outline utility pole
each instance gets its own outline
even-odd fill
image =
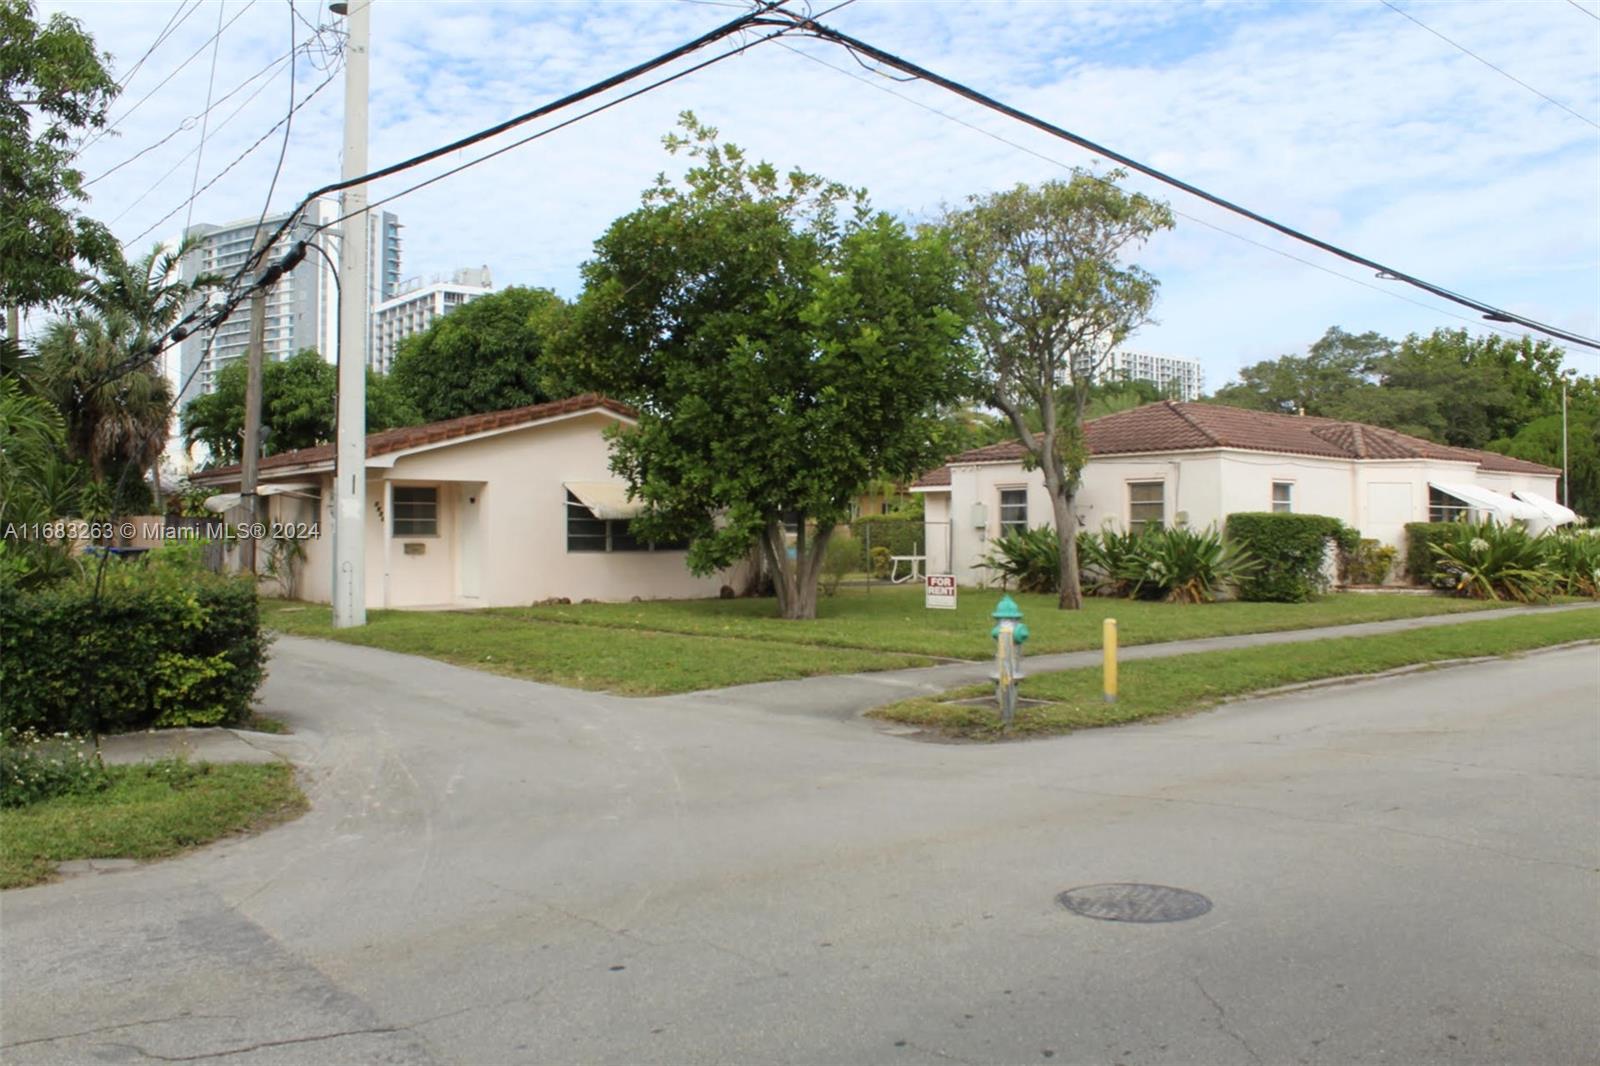
[[[256,289],[251,301],[247,355],[247,373],[241,469],[241,499],[246,511],[247,535],[241,538],[241,568],[254,578],[256,574],[257,544],[252,528],[259,520],[257,488],[261,433],[262,371],[266,312],[272,286]],[[266,243],[266,234],[264,229],[256,231],[251,258],[261,259]]]
[[[367,188],[364,182],[345,189],[342,196],[343,221],[339,271],[342,311],[339,327],[334,536],[333,623],[336,628],[358,627],[366,623],[365,590],[365,457],[365,351],[368,328],[368,243]],[[344,140],[342,179],[349,180],[367,172],[368,78],[371,0],[352,0],[329,5],[335,13],[347,14]]]
[[[1563,379],[1562,400],[1562,483],[1563,505],[1570,509],[1570,475],[1568,465],[1568,383]]]

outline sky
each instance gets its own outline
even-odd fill
[[[1600,0],[1264,2],[938,2],[854,0],[824,18],[829,25],[1282,222],[1443,287],[1589,337],[1600,329]],[[875,206],[918,222],[979,193],[1067,176],[1073,166],[1108,173],[1106,161],[922,82],[895,81],[832,44],[791,36],[768,42],[392,202],[403,227],[403,273],[427,277],[487,264],[497,284],[545,286],[572,298],[594,241],[660,173],[681,168],[660,142],[686,109],[755,156],[868,189]],[[137,252],[193,223],[231,220],[283,209],[341,174],[343,77],[330,65],[343,21],[312,0],[44,0],[39,8],[78,17],[127,83],[111,111],[114,134],[91,142],[79,156],[92,198],[85,208]],[[550,101],[685,42],[747,9],[733,0],[567,3],[373,1],[369,166],[384,166]],[[1488,328],[1473,312],[1376,276],[1137,174],[1119,183],[1169,201],[1177,223],[1131,257],[1160,280],[1156,319],[1129,342],[1132,348],[1201,359],[1210,389],[1227,383],[1243,365],[1303,350],[1331,326],[1398,337],[1442,327]],[[370,187],[373,201],[559,120],[562,114]],[[295,63],[295,100],[328,82],[295,113],[280,175],[272,185],[292,85],[284,54],[324,27]],[[1600,374],[1600,350],[1572,348],[1568,364],[1583,374]],[[233,91],[209,116],[203,148],[197,115]],[[172,34],[134,68],[172,18]]]

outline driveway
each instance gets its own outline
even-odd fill
[[[263,702],[298,731],[277,741],[301,763],[314,810],[293,824],[166,863],[8,893],[3,898],[3,1058],[8,1062],[222,1061],[227,1062],[1358,1062],[1592,1061],[1600,1044],[1600,913],[1596,907],[1600,802],[1600,659],[1592,647],[1238,704],[1192,718],[1017,745],[955,746],[908,741],[826,716],[769,713],[754,690],[742,700],[627,700],[525,683],[375,650],[282,638]],[[1203,892],[1213,909],[1188,921],[1149,925],[1089,920],[1056,905],[1062,889],[1101,882],[1146,882]]]

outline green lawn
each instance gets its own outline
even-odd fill
[[[521,678],[630,695],[659,695],[763,681],[921,666],[940,659],[984,659],[992,654],[990,614],[1001,593],[962,590],[959,611],[925,610],[920,587],[848,589],[822,600],[816,621],[786,621],[776,617],[773,599],[696,600],[528,607],[459,612],[369,611],[367,627],[334,631],[328,607],[274,600],[262,601],[266,624],[284,633],[336,640],[422,656]],[[1483,609],[1488,604],[1439,596],[1339,594],[1308,604],[1231,603],[1190,606],[1092,598],[1081,612],[1057,611],[1052,596],[1017,595],[1033,633],[1027,649],[1031,655],[1099,647],[1103,619],[1115,616],[1123,645],[1382,620]]]
[[[948,658],[981,659],[993,655],[989,616],[1002,592],[961,589],[958,610],[926,610],[920,586],[841,590],[837,596],[821,598],[816,621],[786,621],[775,617],[775,601],[759,599],[661,601],[495,609],[490,616],[775,642],[910,653]],[[1026,649],[1033,655],[1099,647],[1103,619],[1115,617],[1123,645],[1313,627],[1478,610],[1498,605],[1437,595],[1335,594],[1307,604],[1239,603],[1179,605],[1090,597],[1080,612],[1059,611],[1052,595],[1014,594],[1033,633]]]
[[[630,632],[615,628],[546,622],[506,612],[447,612],[369,611],[367,626],[342,630],[332,629],[329,608],[263,600],[265,623],[283,633],[329,639],[433,658],[459,665],[526,679],[630,695],[660,695],[771,680],[928,665],[925,656],[847,649],[820,654],[816,646],[729,637],[720,639],[666,632]]]
[[[1489,620],[1412,630],[1404,633],[1330,639],[1287,647],[1273,646],[1120,663],[1119,700],[1113,704],[1104,703],[1099,667],[1039,674],[1025,678],[1019,691],[1024,698],[1051,701],[1041,705],[1019,707],[1013,733],[1024,735],[1054,734],[1200,710],[1231,698],[1291,684],[1372,673],[1443,660],[1501,655],[1580,640],[1600,640],[1600,610],[1582,610],[1539,616]],[[980,706],[952,701],[993,694],[992,687],[982,686],[896,703],[870,712],[874,717],[924,727],[953,737],[995,740],[1003,735],[992,700]]]
[[[101,791],[63,796],[15,808],[0,810],[0,888],[14,888],[49,879],[57,862],[78,859],[112,858],[155,859],[244,830],[257,829],[296,816],[305,809],[306,800],[294,782],[291,768],[284,764],[194,764],[165,760],[141,765],[107,767],[108,786]]]

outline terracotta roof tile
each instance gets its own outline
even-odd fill
[[[637,413],[625,404],[591,393],[552,402],[472,415],[416,426],[397,428],[368,434],[366,456],[371,458],[498,429],[508,428],[590,410],[605,410],[631,419]],[[259,469],[264,476],[276,470],[331,463],[335,457],[335,445],[326,444],[267,456],[261,461]],[[240,465],[234,464],[195,473],[195,482],[225,482],[240,477]]]
[[[1391,430],[1350,421],[1262,412],[1213,404],[1163,401],[1089,420],[1084,429],[1091,456],[1227,448],[1343,459],[1395,459],[1418,458],[1471,462],[1489,471],[1549,474],[1559,472],[1550,467],[1490,452],[1442,445]],[[1020,441],[1011,440],[959,453],[948,460],[949,465],[1015,462],[1026,453]],[[949,484],[949,466],[927,473],[913,485],[933,488]]]

